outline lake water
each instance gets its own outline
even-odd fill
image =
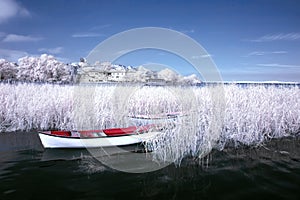
[[[214,150],[201,162],[191,158],[185,158],[180,166],[172,164],[157,171],[139,174],[125,173],[108,168],[92,157],[87,151],[61,150],[43,150],[35,132],[0,133],[0,200],[13,199],[120,199],[298,199],[300,195],[300,137],[285,137],[265,142],[262,146],[256,147],[243,146],[235,147],[225,147],[222,151]]]

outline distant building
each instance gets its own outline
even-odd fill
[[[126,81],[126,75],[129,70],[127,69],[123,66],[117,65],[113,65],[107,62],[103,63],[97,63],[93,66],[86,66],[82,67],[78,70],[79,82],[83,83],[92,82],[121,82]]]

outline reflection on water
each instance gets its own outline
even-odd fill
[[[219,199],[251,199],[255,198],[266,199],[297,199],[300,194],[300,137],[275,139],[267,142],[262,146],[258,147],[240,146],[239,148],[227,147],[221,151],[214,150],[208,157],[198,160],[191,158],[185,158],[180,166],[171,165],[155,172],[140,174],[129,174],[110,169],[103,165],[86,151],[54,150],[45,151],[41,149],[39,141],[35,134],[28,133],[20,133],[24,145],[17,139],[8,141],[7,135],[0,135],[1,146],[0,157],[0,199],[101,199],[124,199],[124,197],[132,199]],[[10,137],[14,139],[14,134]]]

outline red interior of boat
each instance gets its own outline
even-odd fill
[[[103,130],[104,133],[109,136],[113,136],[124,135],[134,133],[135,130],[136,132],[137,128],[138,127],[132,126],[131,127],[121,128],[117,128],[107,129]]]
[[[144,125],[146,126],[135,127],[137,126],[132,126],[124,128],[115,128],[100,130],[92,130],[78,131],[80,134],[81,135],[85,137],[96,137],[95,134],[103,131],[107,136],[114,136],[129,135],[135,133],[135,132],[140,133],[144,132],[149,131],[150,128],[154,126],[152,125]],[[71,131],[51,131],[52,136],[53,135],[60,136],[70,137],[72,136]]]
[[[66,136],[70,137],[71,136],[71,132],[69,131],[51,131],[51,134],[59,136]]]

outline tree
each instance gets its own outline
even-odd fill
[[[4,59],[0,59],[0,80],[15,80],[17,71],[17,65],[16,63],[12,63],[8,61],[7,61]]]
[[[135,72],[134,74],[133,72],[134,80],[134,81],[141,82],[145,82],[153,77],[154,73],[154,72],[142,66],[138,67],[136,71]]]
[[[171,70],[167,68],[164,69],[158,72],[158,78],[161,79],[162,79],[168,82],[174,82],[178,81],[179,77],[178,74]]]
[[[71,80],[71,68],[70,66],[56,60],[53,56],[45,54],[43,54],[39,57],[28,57],[28,56],[18,59],[19,67],[17,74],[17,79],[20,80],[38,82],[70,82]]]
[[[198,77],[194,74],[191,75],[182,77],[181,82],[185,84],[194,85],[194,84],[201,83],[201,82]]]

